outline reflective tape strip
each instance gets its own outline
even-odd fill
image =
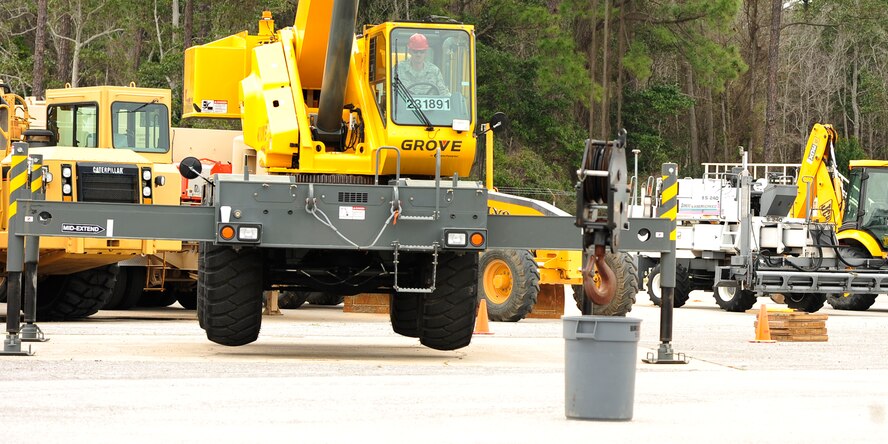
[[[664,203],[672,200],[676,198],[677,192],[677,183],[673,183],[666,187],[663,191],[661,195],[661,201]],[[664,183],[665,185],[665,180]]]
[[[10,191],[11,193],[22,187],[27,183],[28,179],[28,175],[26,171],[24,171],[12,178],[10,182]]]
[[[28,180],[27,156],[19,155],[13,155],[11,159],[10,172],[11,179],[9,183],[10,188],[9,193],[10,198],[8,219],[10,223],[17,212],[17,191],[27,184]]]
[[[661,204],[658,210],[660,218],[666,219],[674,222],[677,217],[677,203],[676,199],[678,186],[676,175],[670,174],[662,176],[662,181]],[[677,236],[676,226],[673,223],[669,236],[670,241],[675,241]]]

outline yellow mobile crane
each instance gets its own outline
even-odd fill
[[[144,205],[178,204],[180,177],[172,163],[169,143],[170,93],[164,90],[130,87],[95,87],[52,89],[46,91],[46,129],[29,129],[25,101],[6,93],[4,104],[18,103],[17,107],[26,113],[15,122],[9,114],[2,125],[7,157],[3,160],[4,180],[2,184],[2,220],[0,224],[0,259],[5,263],[9,238],[7,230],[10,214],[7,210],[11,180],[8,176],[11,142],[23,140],[30,144],[30,155],[42,155],[46,200],[65,202],[124,202]],[[37,293],[37,320],[66,320],[89,316],[105,306],[115,293],[121,297],[126,289],[125,280],[133,268],[128,268],[120,282],[117,262],[134,257],[180,251],[181,242],[172,240],[132,240],[105,238],[51,237],[41,242],[38,261],[40,286]],[[140,279],[132,279],[134,297],[141,295],[145,275],[143,271]],[[68,235],[96,228],[68,224]]]
[[[475,98],[474,30],[471,26],[450,21],[385,23],[365,26],[353,40],[357,1],[339,0],[332,2],[300,1],[294,27],[276,30],[270,14],[263,14],[258,35],[239,34],[186,50],[184,117],[240,118],[247,150],[246,170],[290,184],[290,193],[262,198],[278,201],[293,199],[301,202],[295,211],[310,213],[310,224],[293,218],[293,235],[312,233],[314,244],[299,248],[251,248],[234,244],[272,233],[284,219],[243,226],[243,204],[231,204],[230,216],[221,220],[245,233],[220,231],[221,241],[202,243],[197,315],[210,340],[231,346],[255,341],[260,325],[258,291],[266,289],[345,295],[391,289],[391,322],[396,333],[416,337],[428,347],[453,350],[469,343],[473,324],[478,278],[478,253],[488,247],[487,212],[487,194],[483,184],[466,181],[476,157],[476,140],[498,121],[485,128],[477,122]],[[228,179],[219,174],[208,200],[222,206]],[[319,210],[321,201],[335,206],[333,215]],[[373,186],[389,183],[382,197]],[[347,233],[346,229],[359,230],[362,241]],[[390,240],[390,232],[400,233],[401,240]],[[321,193],[321,185],[339,186]]]
[[[478,122],[475,101],[474,27],[452,21],[392,22],[365,26],[354,36],[357,0],[299,1],[294,27],[275,30],[270,14],[263,14],[258,35],[240,34],[186,50],[184,95],[185,117],[240,118],[246,147],[233,158],[245,158],[243,171],[215,175],[206,181],[200,206],[165,206],[148,211],[135,205],[21,201],[24,216],[16,217],[16,252],[26,236],[58,236],[64,220],[115,226],[115,237],[196,240],[200,243],[197,294],[198,321],[211,341],[233,347],[258,340],[264,290],[313,291],[337,295],[387,291],[391,296],[390,318],[394,331],[435,349],[452,350],[468,345],[473,333],[478,291],[479,253],[487,249],[588,249],[583,284],[592,284],[591,269],[601,272],[600,285],[587,286],[586,294],[600,301],[613,299],[616,278],[605,260],[606,247],[616,249],[616,230],[626,226],[622,202],[627,191],[624,144],[587,144],[580,176],[588,193],[578,200],[581,218],[488,215],[488,192],[482,181],[468,178],[478,150],[478,141],[504,122],[496,115],[487,126]],[[179,170],[189,181],[199,177],[202,163],[194,157],[181,160]]]

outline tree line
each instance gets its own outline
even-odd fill
[[[366,0],[360,2],[358,25],[392,20],[420,20],[433,15],[450,17],[476,26],[479,118],[483,120],[500,110],[511,117],[510,131],[495,144],[495,184],[506,187],[570,190],[586,138],[611,139],[621,127],[628,129],[631,148],[640,149],[640,174],[656,174],[663,162],[678,162],[682,175],[699,175],[702,162],[738,162],[740,148],[750,151],[752,162],[799,162],[806,137],[814,122],[834,124],[841,137],[837,155],[843,163],[852,158],[887,158],[888,146],[888,11],[883,0]],[[41,95],[46,88],[111,84],[171,88],[180,109],[184,48],[255,28],[263,8],[271,11],[279,28],[294,23],[297,0],[248,1],[244,0],[24,0],[0,4],[0,77],[21,95]]]

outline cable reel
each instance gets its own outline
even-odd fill
[[[618,138],[610,141],[587,140],[582,162],[582,167],[577,173],[579,181],[577,185],[577,218],[576,225],[583,229],[583,246],[584,252],[583,285],[586,298],[597,304],[606,304],[612,302],[617,290],[617,282],[615,274],[605,262],[605,257],[609,247],[610,252],[617,253],[620,230],[628,228],[628,201],[629,195],[628,174],[625,150],[626,144],[626,130],[621,130]]]

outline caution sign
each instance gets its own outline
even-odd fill
[[[61,228],[61,232],[65,233],[88,234],[100,234],[104,232],[105,228],[99,225],[89,224],[82,224],[62,223]]]
[[[228,100],[201,100],[201,113],[210,113],[223,114],[227,113],[228,104]]]

